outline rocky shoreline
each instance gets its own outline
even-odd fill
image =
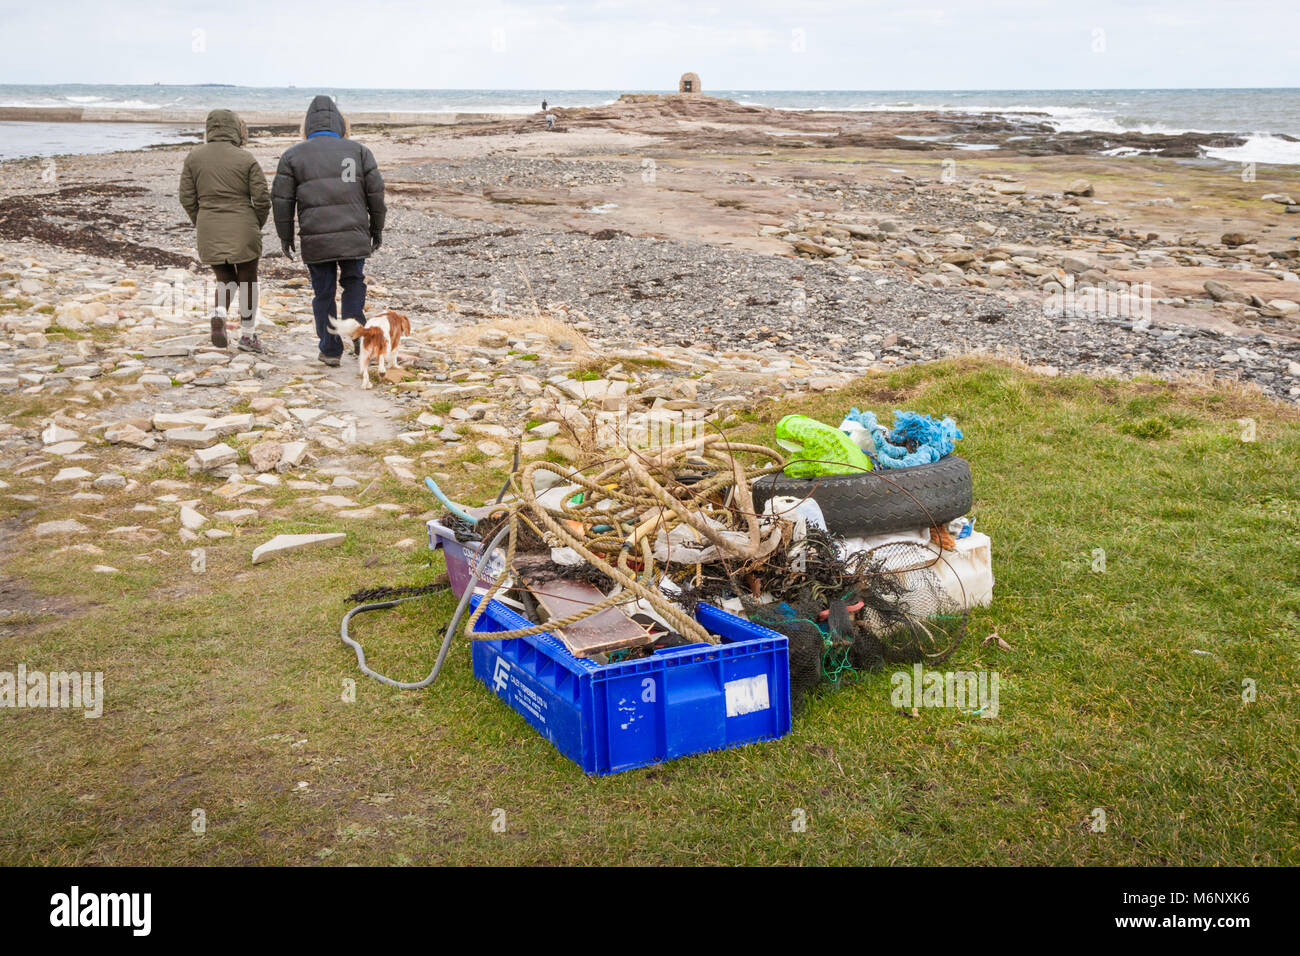
[[[843,117],[743,107],[705,98],[657,97],[598,109],[561,111],[556,131],[513,119],[460,128],[371,130],[366,135],[389,182],[390,219],[384,247],[370,262],[373,306],[400,308],[430,345],[469,325],[534,314],[565,325],[599,352],[664,364],[638,388],[700,379],[696,394],[736,405],[763,395],[836,385],[861,372],[973,352],[1017,358],[1043,372],[1233,379],[1289,402],[1300,397],[1300,254],[1294,238],[1296,174],[1278,171],[1279,189],[1164,160],[1104,160],[1135,180],[1157,171],[1179,190],[1221,188],[1235,216],[1216,216],[1218,202],[1173,197],[1103,172],[1099,183],[1073,174],[1097,170],[1057,156],[1030,167],[1001,152],[935,157],[937,139],[900,150],[822,142],[774,132],[844,130]],[[191,229],[175,201],[182,149],[62,159],[51,183],[46,162],[0,163],[0,393],[92,385],[102,377],[167,377],[166,395],[220,378],[273,384],[281,374],[316,374],[301,264],[283,261],[268,230],[261,299],[274,350],[277,333],[287,336],[289,361],[218,357],[205,349],[197,299],[180,316],[155,302],[156,288],[200,285]],[[518,333],[492,353],[476,342],[424,367],[427,389],[404,383],[388,392],[399,411],[430,401],[462,362],[491,381],[526,376],[542,384],[574,367],[553,336]],[[1022,136],[1023,123],[967,116],[949,121],[924,114],[888,114],[893,125],[870,136],[973,132]],[[266,132],[251,145],[267,170],[292,137]],[[1031,156],[1042,144],[1022,140],[1014,153]],[[524,370],[511,353],[539,356]]]

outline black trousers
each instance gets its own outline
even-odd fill
[[[364,276],[365,259],[349,259],[307,264],[314,293],[313,310],[320,352],[328,357],[339,357],[344,349],[342,339],[329,331],[330,319],[338,315],[335,297],[338,285],[342,285],[341,304],[342,317],[356,319],[360,324],[365,325],[364,309],[367,289]]]

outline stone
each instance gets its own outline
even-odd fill
[[[62,468],[51,480],[52,483],[59,483],[69,481],[76,481],[93,477],[93,473],[79,467]]]
[[[207,448],[200,448],[195,450],[194,457],[197,461],[200,470],[212,470],[224,465],[233,464],[238,461],[238,454],[234,448],[223,443]]]
[[[1091,183],[1084,179],[1078,179],[1073,181],[1064,189],[1064,196],[1092,197],[1094,194],[1094,189]]]
[[[1293,301],[1281,299],[1273,299],[1266,303],[1267,308],[1278,315],[1292,315],[1300,311],[1300,304]]]
[[[74,519],[67,519],[40,523],[33,528],[33,533],[40,536],[60,534],[87,533],[91,530]]]
[[[246,413],[239,413],[224,416],[206,422],[202,427],[203,431],[213,432],[222,437],[237,434],[254,426],[254,415]]]
[[[386,456],[384,460],[390,471],[397,479],[404,481],[416,481],[416,476],[407,466],[411,460],[400,456]]]
[[[42,444],[51,445],[78,439],[78,433],[72,430],[65,428],[53,423],[51,423],[41,434]]]
[[[1249,240],[1245,235],[1239,232],[1229,232],[1222,235],[1219,239],[1222,245],[1232,248],[1247,244]]]
[[[180,447],[196,449],[209,448],[218,443],[221,437],[218,433],[190,427],[172,428],[165,431],[162,436],[168,443]]]
[[[215,419],[205,410],[196,409],[177,413],[157,413],[152,418],[152,425],[154,429],[162,431],[177,427],[202,427]]]
[[[307,453],[307,443],[302,441],[284,443],[281,447],[281,453],[280,458],[275,467],[278,472],[284,473],[300,465]]]
[[[311,424],[326,414],[323,410],[312,408],[294,408],[289,410],[292,415],[304,424]]]
[[[70,441],[48,446],[44,449],[44,452],[58,456],[66,456],[75,454],[83,448],[87,443],[83,441]]]
[[[290,534],[278,535],[254,549],[252,553],[252,564],[263,563],[288,552],[314,547],[334,546],[343,542],[347,537],[346,533],[336,533],[312,534]]]
[[[118,422],[105,429],[103,435],[106,440],[114,444],[125,444],[145,449],[152,450],[157,446],[156,439],[132,423]]]
[[[325,495],[318,498],[319,502],[333,508],[339,509],[346,508],[354,508],[358,507],[357,503],[344,496],[338,495]]]
[[[249,461],[253,468],[259,472],[268,472],[276,468],[282,458],[283,450],[281,443],[274,441],[263,441],[251,446],[248,451]]]
[[[529,433],[539,438],[544,439],[554,437],[559,433],[561,427],[560,422],[550,421],[541,423],[529,429]]]
[[[99,489],[118,489],[125,488],[127,483],[126,479],[123,475],[114,473],[106,473],[94,479],[92,486]]]
[[[196,531],[207,523],[207,519],[193,508],[186,506],[182,506],[180,510],[180,519],[183,527],[191,531]]]
[[[251,491],[256,490],[256,486],[238,482],[226,484],[216,489],[213,494],[224,499],[233,500]]]
[[[1234,290],[1225,284],[1216,280],[1207,280],[1203,286],[1206,292],[1216,301],[1225,301],[1246,303],[1250,301],[1249,295]]]
[[[814,242],[804,237],[794,237],[791,242],[794,249],[807,255],[819,257],[831,257],[840,254],[840,250]]]

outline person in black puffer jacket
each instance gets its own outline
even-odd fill
[[[338,316],[334,295],[339,282],[342,286],[341,316],[364,324],[365,289],[364,260],[381,245],[386,213],[383,180],[370,149],[347,137],[348,126],[331,97],[320,94],[311,101],[303,125],[304,141],[288,149],[281,158],[271,191],[275,223],[286,257],[293,258],[295,211],[298,219],[298,238],[303,262],[308,266],[314,293],[313,309],[322,363],[339,366],[343,348],[343,340],[328,329],[332,319]]]

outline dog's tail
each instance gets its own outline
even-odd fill
[[[330,332],[343,338],[358,338],[363,327],[362,324],[353,319],[348,318],[340,319],[330,318],[328,326]]]

